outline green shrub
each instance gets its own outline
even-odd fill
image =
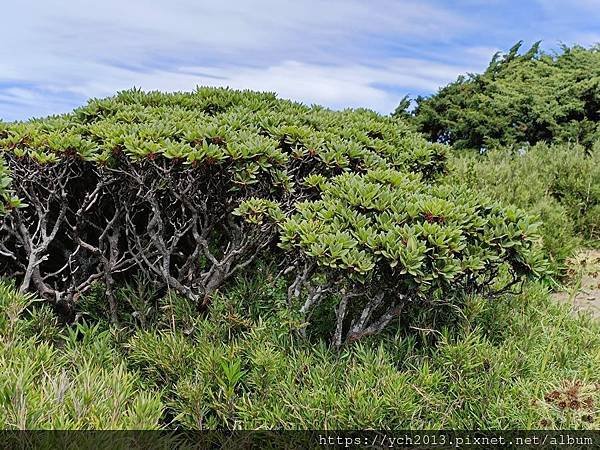
[[[338,296],[333,341],[337,346],[377,333],[399,316],[408,304],[418,304],[424,308],[447,302],[451,303],[465,293],[504,291],[528,276],[538,276],[545,273],[545,264],[537,244],[537,227],[524,212],[513,207],[504,208],[461,187],[424,184],[416,174],[403,174],[393,170],[372,170],[364,174],[342,174],[327,181],[319,179],[320,199],[297,203],[293,214],[283,219],[276,205],[252,202],[244,203],[238,212],[260,222],[261,214],[271,215],[280,221],[281,233],[280,245],[288,255],[291,272],[297,276],[290,287],[290,298],[303,296],[305,300],[300,309],[301,313],[309,313],[333,295]]]
[[[595,140],[600,139],[600,46],[587,49],[577,46],[571,48],[563,47],[560,53],[552,55],[539,51],[539,42],[523,55],[518,54],[521,42],[504,55],[496,54],[484,73],[458,77],[457,81],[439,90],[437,94],[427,98],[418,97],[414,117],[417,127],[433,141],[451,143],[457,150],[465,148],[479,150],[507,146],[518,148],[522,145],[533,145],[538,142],[563,142],[580,143],[590,150]]]
[[[145,276],[159,288],[168,288],[206,306],[211,293],[273,243],[274,226],[251,227],[231,214],[243,200],[253,197],[274,200],[285,206],[314,195],[313,188],[304,182],[307,177],[328,177],[347,172],[361,173],[373,168],[391,168],[418,173],[428,180],[445,169],[445,146],[427,143],[405,124],[366,110],[332,111],[276,99],[275,95],[204,88],[195,92],[169,94],[128,91],[111,98],[93,101],[72,113],[24,123],[3,124],[0,139],[0,151],[14,177],[13,189],[29,206],[14,210],[5,218],[0,239],[0,269],[2,274],[18,278],[21,291],[34,291],[71,312],[75,303],[97,281],[103,282],[114,319],[116,315],[115,283],[138,274]],[[4,189],[10,180],[2,174]]]
[[[266,247],[273,249],[278,235],[296,276],[289,297],[307,293],[304,314],[327,298],[341,293],[333,342],[337,345],[382,330],[407,303],[439,302],[451,295],[485,290],[496,283],[501,268],[508,274],[507,287],[528,275],[538,275],[543,269],[534,247],[536,225],[518,210],[504,209],[457,189],[436,186],[436,176],[445,171],[445,146],[428,143],[401,122],[363,110],[337,112],[276,100],[273,95],[204,88],[194,94],[124,92],[111,99],[97,100],[69,115],[8,125],[0,146],[16,181],[14,188],[30,205],[12,211],[3,223],[3,272],[18,278],[21,291],[34,290],[74,315],[74,306],[95,283],[102,282],[113,323],[119,320],[116,284],[137,275],[152,283],[152,290],[169,290],[194,301],[202,309],[209,305],[211,294],[235,273],[248,267]]]
[[[12,194],[11,189],[12,178],[4,161],[0,155],[0,221],[2,221],[5,214],[15,208],[23,206],[20,200]],[[2,251],[1,246],[0,251]]]
[[[542,223],[540,230],[547,253],[554,262],[555,268],[562,266],[564,261],[583,240],[588,241],[586,245],[596,245],[600,237],[600,217],[598,213],[600,206],[600,146],[587,153],[581,146],[567,145],[556,145],[548,146],[539,144],[523,152],[514,152],[508,149],[499,149],[480,155],[465,153],[456,154],[451,158],[449,174],[447,181],[449,185],[464,184],[470,188],[484,193],[506,204],[513,204],[538,216]]]
[[[581,149],[552,153],[554,160],[548,164],[554,171],[548,175],[551,195],[568,211],[569,216],[573,218],[577,232],[589,240],[600,241],[600,139],[592,151],[585,154]]]

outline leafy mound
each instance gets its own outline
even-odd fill
[[[4,217],[0,242],[0,271],[19,280],[21,291],[34,290],[46,298],[71,310],[78,298],[99,280],[107,285],[107,300],[114,306],[113,285],[137,272],[154,281],[158,288],[172,289],[187,297],[207,304],[210,294],[272,243],[276,231],[273,226],[251,227],[233,213],[247,198],[275,201],[287,212],[295,202],[319,195],[306,179],[318,175],[328,178],[347,172],[356,173],[388,169],[417,173],[426,181],[445,170],[445,146],[427,143],[407,125],[366,110],[336,112],[277,99],[271,94],[204,88],[192,93],[124,92],[112,98],[94,101],[70,114],[22,123],[3,124],[0,130],[0,150],[14,178],[12,189],[27,204]],[[8,188],[8,178],[3,174],[1,187]]]
[[[561,54],[551,55],[539,51],[539,42],[523,55],[517,54],[522,44],[518,43],[504,57],[497,53],[484,73],[462,76],[429,98],[418,98],[415,113],[416,124],[432,141],[450,143],[456,148],[468,148],[478,150],[506,145],[534,144],[543,141],[580,143],[589,149],[600,136],[600,46],[587,49],[577,46],[570,48],[564,47]],[[397,114],[405,116],[404,103]]]
[[[445,302],[451,303],[464,293],[484,292],[497,294],[507,290],[525,277],[544,273],[546,265],[538,244],[537,224],[522,211],[512,207],[504,208],[459,187],[424,185],[416,174],[403,174],[390,169],[371,171],[365,174],[343,174],[328,180],[319,179],[320,198],[297,203],[293,213],[282,219],[280,210],[269,204],[261,209],[254,204],[242,210],[254,220],[262,214],[269,214],[281,223],[281,247],[286,250],[296,277],[290,288],[290,295],[297,297],[304,293],[305,301],[300,311],[307,312],[317,307],[333,294],[339,298],[333,343],[338,346],[381,331],[410,304],[417,304],[424,308]],[[505,275],[500,281],[498,275],[502,270]]]
[[[304,313],[332,296],[339,299],[333,343],[339,345],[382,330],[410,302],[450,301],[462,293],[494,290],[501,272],[507,288],[527,276],[540,274],[544,265],[539,256],[534,223],[518,209],[504,209],[464,191],[437,185],[436,175],[445,171],[445,145],[428,143],[401,121],[364,110],[336,112],[275,99],[273,95],[217,89],[200,89],[192,94],[169,94],[128,91],[110,99],[96,100],[68,115],[5,125],[0,146],[15,181],[13,191],[27,203],[4,217],[0,242],[0,270],[20,281],[20,291],[35,291],[73,315],[78,299],[96,283],[103,283],[113,319],[117,323],[116,286],[140,275],[154,283],[155,290],[174,290],[204,309],[209,305],[213,293],[236,273],[243,270],[280,240],[291,275],[290,300],[305,293]]]

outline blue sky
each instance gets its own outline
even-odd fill
[[[68,111],[92,97],[103,97],[133,86],[167,91],[193,90],[198,84],[275,91],[282,97],[339,108],[364,106],[385,113],[392,111],[403,95],[430,94],[462,73],[482,71],[497,50],[506,50],[521,38],[528,45],[542,39],[544,49],[556,49],[560,43],[590,45],[600,42],[600,0],[534,0],[530,1],[476,0],[441,1],[433,0],[219,0],[19,0],[3,4],[0,40],[0,120],[18,120]]]

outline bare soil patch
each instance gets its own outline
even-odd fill
[[[590,312],[595,319],[600,319],[600,250],[586,250],[578,254],[569,261],[569,277],[571,281],[566,291],[560,292],[553,294],[553,298],[561,302],[567,303],[571,305],[574,312]]]

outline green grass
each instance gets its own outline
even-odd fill
[[[213,302],[210,316],[201,316],[186,301],[173,297],[150,302],[144,289],[131,288],[120,293],[130,299],[123,311],[120,330],[108,325],[101,307],[83,319],[90,324],[60,328],[48,308],[34,304],[5,285],[1,286],[0,428],[137,428],[174,427],[200,429],[229,428],[357,429],[368,428],[416,429],[427,428],[533,429],[542,428],[599,428],[600,325],[588,317],[573,317],[567,307],[552,302],[543,286],[530,283],[522,294],[490,301],[474,298],[467,300],[462,313],[443,311],[444,317],[425,315],[406,317],[399,326],[385,334],[336,351],[330,349],[313,329],[303,337],[301,321],[285,306],[285,287],[264,269],[251,279],[239,279],[234,287]],[[143,324],[139,319],[141,310],[149,312]],[[94,298],[85,306],[91,311]]]
[[[125,362],[115,347],[111,333],[96,326],[82,326],[60,329],[49,307],[33,307],[31,297],[21,295],[5,284],[0,285],[0,429],[157,429],[164,408],[159,395],[151,389],[144,388],[140,376],[128,369]]]

